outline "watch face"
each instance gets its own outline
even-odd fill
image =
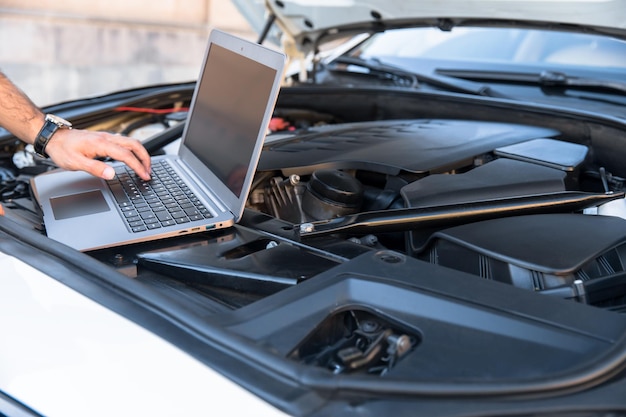
[[[60,127],[71,127],[72,125],[70,122],[58,116],[51,114],[47,114],[46,116],[46,120],[48,120],[56,124]]]

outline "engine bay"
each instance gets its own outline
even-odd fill
[[[183,257],[175,269],[196,270],[219,268],[245,271],[251,266],[234,264],[250,256],[265,265],[253,282],[263,282],[263,290],[250,287],[250,291],[263,293],[299,282],[367,250],[393,250],[421,260],[539,292],[619,309],[623,302],[622,280],[626,209],[621,164],[614,153],[603,151],[604,136],[590,138],[593,125],[539,115],[533,118],[514,109],[486,113],[479,105],[470,113],[449,104],[445,108],[436,100],[428,102],[390,93],[352,97],[295,88],[280,96],[257,170],[242,224],[256,230],[210,240],[223,247],[226,241],[236,242],[232,248],[215,252],[216,265],[202,266],[177,250],[170,258]],[[159,95],[159,105],[169,104],[173,111],[161,113],[111,113],[96,123],[90,121],[91,127],[143,138],[158,138],[146,143],[158,152],[168,152],[177,136],[163,133],[182,127],[188,102],[179,93]],[[23,150],[6,146],[3,171],[3,200],[8,206],[26,204],[30,197],[25,179],[52,168]],[[145,255],[152,251],[133,247],[132,255],[111,255],[116,265],[162,265],[163,256]],[[597,279],[608,283],[600,302],[585,294]],[[260,230],[268,231],[304,247],[294,256],[293,244],[277,244],[271,237],[255,235]],[[615,234],[584,232],[584,238],[576,238],[579,230],[597,230],[594,224],[609,221],[616,224],[609,227]],[[407,118],[406,114],[444,117]],[[31,210],[30,221],[37,222],[36,210]],[[521,113],[530,123],[517,123]],[[541,239],[536,238],[544,230],[551,231]],[[553,263],[565,255],[567,262]]]
[[[255,209],[294,225],[295,234],[304,241],[327,236],[343,237],[364,246],[395,250],[425,261],[535,291],[620,310],[626,295],[622,286],[626,229],[622,179],[593,168],[589,147],[560,139],[558,131],[521,125],[460,120],[440,120],[426,119],[341,124],[308,129],[305,133],[281,135],[267,144],[260,163],[258,180],[252,198]]]
[[[613,335],[588,336],[597,330],[591,321],[626,311],[626,207],[622,150],[614,151],[621,131],[601,121],[573,119],[567,114],[525,112],[514,106],[493,108],[486,104],[418,100],[389,92],[373,94],[350,91],[352,98],[338,92],[313,93],[307,88],[283,91],[261,157],[243,218],[235,226],[221,230],[93,251],[86,254],[187,309],[191,306],[207,318],[217,313],[222,327],[277,350],[283,358],[334,373],[384,376],[404,371],[394,365],[414,361],[427,375],[440,376],[443,368],[430,369],[424,356],[410,355],[415,350],[439,352],[431,343],[446,334],[430,324],[432,311],[414,307],[425,300],[436,310],[447,311],[436,318],[443,325],[468,334],[467,343],[479,343],[482,332],[492,333],[494,354],[526,337],[521,323],[532,317],[534,332],[549,329],[553,346],[546,347],[540,340],[524,342],[537,351],[536,369],[525,365],[517,370],[492,368],[492,375],[528,377],[546,367],[561,372],[556,357],[573,366],[581,358],[562,343],[561,329],[583,325],[564,322],[564,311],[591,307],[587,330],[574,331],[582,352],[602,348],[591,339],[613,340]],[[28,190],[28,178],[54,168],[15,143],[6,146],[2,177],[2,200],[9,215],[45,235],[45,229]],[[176,93],[174,111],[159,116],[112,112],[89,126],[139,137],[154,154],[172,152],[181,133],[186,102]],[[461,322],[460,310],[448,298],[473,306],[472,314],[514,315],[520,324],[519,335]],[[478,375],[491,366],[486,358],[466,375]],[[445,366],[451,377],[457,377],[461,366]],[[289,311],[277,318],[257,324],[282,309]],[[381,294],[365,293],[366,288],[380,288]]]

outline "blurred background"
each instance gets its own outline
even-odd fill
[[[210,30],[218,28],[255,41],[258,37],[230,0],[0,0],[0,69],[40,107],[77,98],[101,95],[118,90],[153,84],[196,80]]]

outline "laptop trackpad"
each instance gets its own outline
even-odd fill
[[[58,197],[50,198],[51,206],[55,219],[59,220],[88,215],[103,212],[111,210],[110,209],[100,189]]]

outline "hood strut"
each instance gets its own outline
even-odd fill
[[[274,23],[276,19],[276,15],[274,13],[270,13],[267,19],[261,32],[257,42],[258,44],[262,44],[267,36],[271,27]]]

